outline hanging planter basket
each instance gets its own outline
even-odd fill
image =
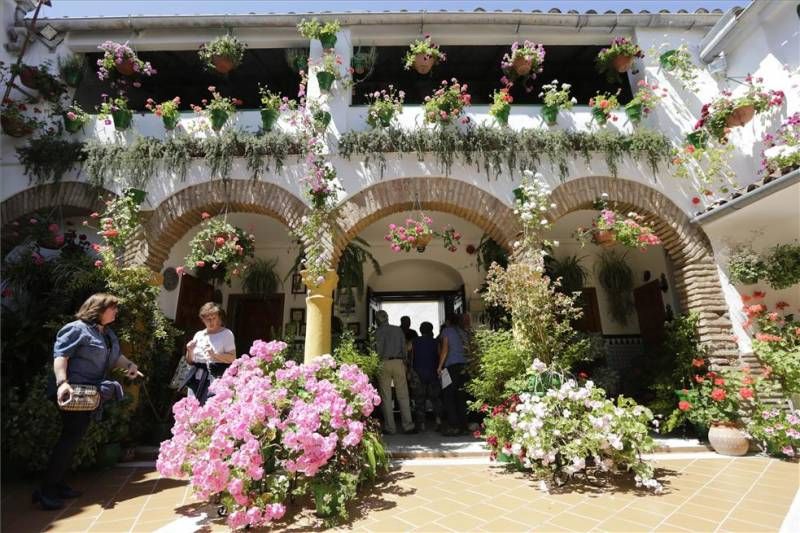
[[[111,113],[115,128],[119,131],[123,131],[128,129],[130,127],[133,115],[133,113],[131,110],[123,109],[112,110]]]
[[[686,141],[696,148],[704,148],[708,141],[708,133],[704,130],[700,129],[687,134]]]
[[[670,50],[663,53],[659,56],[659,63],[662,69],[669,72],[675,70],[675,65],[671,59],[677,52],[677,50]]]
[[[318,111],[313,114],[314,125],[317,131],[321,133],[326,130],[331,120],[331,114],[326,111]]]
[[[65,130],[70,133],[76,133],[82,129],[84,122],[81,118],[70,119],[67,112],[63,112],[62,115]]]
[[[223,74],[227,74],[231,71],[236,67],[235,63],[230,57],[221,55],[212,55],[212,61],[214,68],[218,73]]]
[[[552,106],[542,106],[542,116],[544,120],[548,126],[553,126],[557,124],[557,116],[559,111],[558,107]]]
[[[507,106],[501,110],[495,113],[495,118],[500,125],[504,126],[508,126],[508,120],[510,112],[510,106]]]
[[[625,107],[625,111],[628,118],[631,123],[637,124],[641,121],[643,114],[643,104],[630,104]]]
[[[165,129],[170,131],[175,129],[177,126],[180,117],[177,113],[173,115],[162,115],[162,119]]]
[[[19,138],[24,137],[33,133],[34,129],[27,124],[24,120],[17,118],[13,118],[4,116],[0,118],[0,122],[3,132],[9,136]]]
[[[527,76],[531,72],[532,66],[532,59],[527,59],[523,56],[516,56],[512,63],[512,67],[515,72],[518,76]]]
[[[325,35],[320,35],[319,39],[324,49],[330,49],[334,48],[337,41],[337,36],[334,34],[323,34]]]
[[[37,89],[37,69],[28,65],[24,65],[21,69],[19,76],[20,82],[26,87],[33,89]]]
[[[278,119],[280,115],[279,110],[275,109],[262,109],[261,111],[262,129],[266,132],[272,131],[272,130]]]
[[[631,67],[633,63],[634,57],[629,55],[617,55],[612,61],[612,66],[616,72],[621,73],[627,72]]]
[[[606,124],[608,120],[608,116],[602,109],[596,108],[592,108],[592,114],[595,120],[598,124],[602,126]]]
[[[432,69],[436,61],[434,57],[430,55],[426,54],[416,54],[413,65],[415,70],[422,75],[428,74]]]
[[[746,105],[735,108],[726,120],[726,126],[731,127],[744,126],[752,120],[755,114],[755,107],[752,105]]]
[[[616,242],[616,237],[614,231],[604,230],[598,230],[593,233],[593,242],[598,245],[604,248],[610,248],[614,246]]]
[[[228,117],[228,112],[222,109],[212,109],[209,114],[209,117],[212,129],[215,131],[219,131],[223,127],[227,121]]]
[[[416,240],[416,249],[418,253],[424,253],[427,246],[431,241],[433,236],[430,232],[429,234],[424,234],[419,236]]]
[[[115,64],[115,68],[121,75],[126,76],[130,76],[134,74],[134,65],[133,61],[129,59],[125,59],[120,63]]]
[[[321,91],[329,91],[332,85],[335,80],[335,76],[333,73],[322,71],[316,74],[319,87]]]

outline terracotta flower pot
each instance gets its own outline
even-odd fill
[[[755,113],[755,109],[753,105],[746,105],[737,108],[726,118],[726,127],[732,127],[743,126],[748,123],[753,119]]]
[[[433,67],[435,63],[435,59],[433,56],[426,54],[417,54],[415,57],[413,66],[416,71],[420,74],[424,75],[429,73]]]
[[[423,253],[425,250],[427,245],[431,242],[432,238],[432,234],[423,234],[417,238],[415,243],[416,247],[418,253]]]
[[[133,75],[134,71],[134,64],[132,60],[127,59],[115,65],[115,67],[118,72],[124,76],[129,76]]]
[[[630,69],[633,62],[634,58],[633,56],[625,55],[617,55],[612,61],[612,66],[616,72],[621,73],[628,71]]]
[[[26,65],[22,67],[19,76],[20,82],[26,87],[33,89],[37,89],[37,69]]]
[[[613,247],[616,241],[615,232],[608,230],[598,230],[593,233],[593,239],[594,243],[602,247],[607,248]]]
[[[212,58],[212,62],[216,71],[221,74],[226,74],[233,70],[235,67],[234,61],[230,58],[226,56],[214,55]]]
[[[516,74],[520,76],[524,76],[528,75],[531,71],[532,67],[532,59],[527,59],[523,56],[516,56],[512,63],[512,67]]]
[[[742,456],[746,454],[749,448],[749,442],[745,434],[738,428],[725,424],[713,423],[708,433],[708,441],[716,452],[723,455],[738,456]]]
[[[29,135],[33,133],[33,129],[27,126],[23,120],[4,116],[0,120],[0,124],[4,133],[10,136],[19,138]]]

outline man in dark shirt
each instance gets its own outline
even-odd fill
[[[440,381],[437,373],[438,355],[438,344],[433,335],[433,324],[424,321],[420,326],[421,335],[413,339],[411,361],[414,375],[412,392],[414,400],[414,411],[416,427],[419,431],[425,431],[425,413],[427,400],[431,400],[437,426],[440,424],[441,408],[441,400]]]

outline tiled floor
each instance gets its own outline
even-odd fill
[[[536,482],[520,474],[505,472],[501,467],[482,464],[480,460],[416,460],[397,465],[379,485],[363,492],[353,509],[351,521],[339,529],[362,531],[685,531],[778,531],[800,485],[800,465],[759,457],[729,459],[703,456],[695,459],[669,459],[657,461],[659,476],[666,488],[662,496],[635,490],[629,481],[576,483],[548,494],[538,491]],[[87,492],[63,511],[47,512],[35,510],[30,502],[30,485],[19,484],[2,487],[2,531],[17,533],[40,531],[157,531],[226,531],[223,521],[217,518],[213,507],[194,502],[186,483],[161,478],[150,468],[116,468],[106,472],[77,476],[73,485]],[[275,529],[295,531],[324,529],[309,510],[296,512]]]

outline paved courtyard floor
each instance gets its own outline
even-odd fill
[[[484,458],[452,459],[419,459],[395,463],[389,475],[378,485],[363,491],[353,508],[350,521],[336,529],[358,531],[746,531],[800,531],[800,523],[787,516],[800,486],[800,464],[759,457],[729,458],[703,453],[671,458],[669,453],[657,458],[658,476],[666,487],[663,495],[654,495],[634,489],[632,481],[591,480],[568,485],[565,489],[544,493],[537,489],[537,482],[521,474],[506,472],[502,467],[488,464]],[[61,511],[47,512],[36,510],[29,501],[32,484],[20,483],[4,485],[2,497],[2,532],[22,533],[39,531],[164,532],[227,531],[213,507],[193,501],[187,483],[160,478],[151,465],[118,467],[104,472],[77,474],[72,484],[86,493]],[[291,531],[324,530],[323,526],[308,509],[295,512],[273,529]]]

